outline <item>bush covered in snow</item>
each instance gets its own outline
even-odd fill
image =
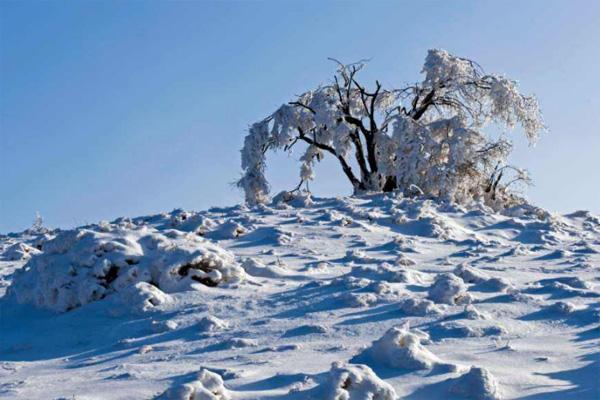
[[[149,298],[162,299],[161,291],[169,293],[187,289],[194,283],[212,286],[233,284],[244,280],[245,272],[236,262],[231,253],[195,234],[172,230],[161,231],[145,226],[104,224],[96,230],[83,228],[62,232],[44,245],[44,253],[30,260],[16,275],[8,291],[19,301],[62,312],[102,298],[113,292],[131,291],[131,296],[143,299]],[[149,285],[139,285],[132,289],[126,289],[141,282],[150,284],[159,289],[151,289]]]

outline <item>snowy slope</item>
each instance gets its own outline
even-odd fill
[[[0,343],[0,398],[49,399],[164,399],[240,399],[515,399],[595,399],[600,397],[600,218],[583,211],[556,217],[533,207],[524,207],[500,216],[483,207],[468,210],[449,205],[377,195],[358,198],[320,199],[298,198],[290,202],[250,209],[241,206],[197,212],[180,211],[86,226],[70,232],[32,232],[0,237],[1,338]]]

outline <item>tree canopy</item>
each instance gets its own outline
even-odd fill
[[[486,73],[476,62],[455,56],[444,50],[434,49],[428,51],[422,71],[423,81],[398,89],[385,89],[378,80],[370,90],[358,81],[359,72],[365,67],[365,63],[343,64],[335,60],[338,68],[332,82],[301,94],[294,100],[281,106],[268,117],[251,125],[241,150],[243,174],[237,185],[244,190],[247,203],[253,204],[265,202],[269,197],[269,185],[265,176],[266,154],[269,150],[291,151],[300,143],[307,145],[300,159],[300,185],[314,179],[314,165],[328,155],[336,158],[355,193],[399,191],[406,195],[423,195],[465,204],[474,201],[482,201],[496,208],[506,206],[516,198],[509,188],[516,182],[530,182],[526,171],[508,164],[507,159],[513,145],[503,134],[496,138],[483,132],[486,125],[497,124],[510,131],[519,125],[530,144],[534,144],[545,127],[536,98],[521,93],[516,82],[499,75]]]

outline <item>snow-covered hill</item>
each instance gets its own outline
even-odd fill
[[[534,207],[520,207],[500,216],[482,206],[469,210],[445,204],[379,195],[352,198],[324,199],[279,196],[276,204],[249,209],[243,206],[196,212],[174,211],[170,213],[85,226],[71,231],[32,231],[0,237],[0,398],[47,399],[288,399],[557,399],[600,399],[600,218],[583,211],[556,217]]]

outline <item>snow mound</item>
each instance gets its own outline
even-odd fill
[[[249,347],[256,347],[259,345],[258,341],[254,339],[242,338],[232,338],[227,340],[222,343],[222,349],[239,349]]]
[[[37,249],[25,243],[18,242],[9,246],[2,254],[2,259],[6,261],[17,261],[26,260],[30,258],[34,255],[40,254],[42,252]]]
[[[349,364],[336,362],[332,364],[326,382],[322,384],[319,388],[320,400],[396,400],[398,396],[392,386],[387,383],[378,377],[368,366],[360,364]]]
[[[372,263],[377,261],[372,257],[365,252],[365,251],[358,249],[354,249],[352,250],[348,250],[346,253],[346,258],[349,262],[364,263]]]
[[[166,304],[170,303],[174,300],[169,295],[163,292],[155,286],[145,282],[140,282],[127,287],[123,290],[119,292],[115,299],[118,304],[118,307],[111,307],[109,312],[113,315],[120,315],[128,313],[133,314],[142,314],[153,310],[157,307]]]
[[[483,323],[475,321],[469,324],[463,322],[453,321],[448,322],[441,322],[434,326],[434,330],[431,334],[443,338],[451,337],[454,338],[481,337],[488,336],[502,336],[508,333],[506,329],[502,325],[491,322],[492,323]]]
[[[204,235],[208,231],[216,227],[217,223],[213,220],[196,212],[185,211],[181,209],[177,209],[169,214],[164,215],[164,218],[168,218],[167,222],[160,227],[166,229],[173,228],[181,231],[190,232],[194,232],[200,235]]]
[[[198,374],[195,380],[189,383],[179,385],[169,389],[157,398],[157,400],[230,400],[231,396],[229,392],[225,387],[221,376],[203,368]]]
[[[465,306],[463,313],[464,318],[472,320],[484,320],[489,318],[490,317],[486,314],[482,312],[473,305],[469,304]]]
[[[343,301],[347,306],[355,308],[368,307],[378,302],[378,298],[375,294],[371,293],[355,293],[351,292],[349,293],[345,293],[337,297]]]
[[[484,282],[490,278],[484,273],[476,269],[465,264],[461,264],[454,269],[454,274],[461,278],[466,283],[480,283]]]
[[[233,254],[195,234],[173,230],[159,231],[147,226],[139,227],[129,223],[125,225],[103,225],[96,230],[85,228],[62,232],[44,245],[44,253],[31,259],[16,275],[8,291],[21,303],[26,303],[60,312],[67,311],[93,301],[101,299],[114,292],[120,292],[140,282],[149,283],[168,293],[186,290],[199,283],[207,286],[228,285],[242,282],[246,273],[235,261]],[[159,292],[142,285],[129,294],[134,297],[142,298],[151,293],[157,299],[165,297]]]
[[[292,192],[288,191],[282,191],[273,197],[272,201],[272,205],[277,206],[290,206],[296,208],[303,208],[310,207],[313,203],[310,193],[305,191]]]
[[[234,239],[238,237],[247,233],[248,229],[240,223],[236,221],[232,220],[227,220],[205,234],[205,237],[209,238],[213,240],[221,240]]]
[[[325,334],[329,331],[324,325],[316,324],[306,324],[287,330],[283,335],[284,338],[291,337],[301,336],[315,334]]]
[[[210,333],[225,330],[229,328],[229,324],[225,321],[216,317],[211,315],[207,315],[200,320],[197,325],[198,330],[202,333]]]
[[[401,266],[395,267],[387,263],[383,263],[375,267],[361,266],[354,267],[348,275],[359,278],[364,278],[377,281],[383,281],[405,283],[409,284],[420,283],[424,281],[423,273]]]
[[[498,385],[494,377],[487,369],[476,367],[471,367],[470,370],[455,380],[449,388],[449,393],[475,400],[500,400],[501,398]]]
[[[462,263],[461,265],[457,266],[453,272],[457,276],[461,278],[466,284],[476,284],[478,289],[488,291],[503,292],[512,287],[511,283],[504,278],[491,277],[475,268]]]
[[[445,273],[437,276],[433,284],[429,290],[429,298],[437,303],[450,304],[450,305],[459,304],[465,304],[471,302],[471,296],[467,293],[467,289],[462,279],[453,274]]]
[[[253,258],[246,258],[242,263],[242,267],[245,271],[249,275],[257,277],[270,278],[280,278],[284,277],[290,273],[279,266],[275,265],[266,265],[257,260]]]
[[[402,300],[398,303],[400,310],[409,315],[424,316],[430,314],[436,314],[441,312],[437,306],[430,300],[410,297]]]
[[[423,346],[422,342],[429,340],[427,335],[423,332],[419,331],[410,331],[406,325],[401,327],[393,327],[386,332],[382,337],[374,342],[363,354],[374,363],[381,364],[390,368],[398,368],[410,370],[415,370],[430,369],[439,364],[443,364],[440,359]]]
[[[401,255],[396,258],[395,263],[396,265],[407,266],[412,266],[416,265],[416,261],[415,261],[412,259],[403,254],[399,254]]]

